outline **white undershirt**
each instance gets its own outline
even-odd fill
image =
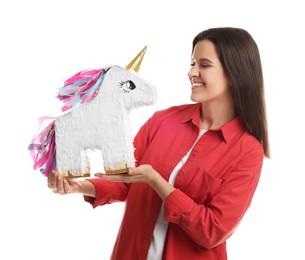
[[[149,250],[147,260],[160,260],[162,259],[163,249],[167,231],[168,226],[168,222],[165,222],[163,218],[164,214],[164,203],[163,203],[154,229],[152,241]],[[171,174],[168,182],[172,185],[174,185],[174,182],[179,171],[185,163],[187,160],[193,148],[202,135],[207,131],[202,129],[201,129],[197,138],[190,150],[188,152],[177,165],[174,169]]]

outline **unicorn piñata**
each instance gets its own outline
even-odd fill
[[[40,119],[51,119],[51,122],[34,136],[29,147],[34,163],[33,169],[40,169],[46,177],[53,170],[57,170],[62,176],[70,178],[90,176],[90,161],[85,151],[92,150],[101,150],[103,164],[106,174],[118,174],[127,172],[129,168],[135,166],[134,150],[130,114],[130,110],[137,107],[154,104],[156,100],[156,90],[154,86],[137,76],[138,71],[146,50],[146,46],[125,68],[118,66],[112,66],[94,70],[87,70],[81,71],[65,81],[63,87],[59,89],[57,97],[66,104],[62,108],[63,114],[56,118],[44,118]]]

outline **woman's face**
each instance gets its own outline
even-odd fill
[[[207,104],[215,103],[216,104],[221,102],[225,99],[231,98],[229,83],[225,74],[223,68],[219,59],[214,45],[211,41],[207,40],[201,40],[195,45],[194,50],[192,56],[191,68],[188,74],[189,78],[191,82],[192,90],[191,99],[192,101]]]

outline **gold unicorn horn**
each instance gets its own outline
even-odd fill
[[[136,73],[138,73],[139,69],[145,54],[147,47],[146,45],[142,50],[125,68],[126,70],[133,71]]]

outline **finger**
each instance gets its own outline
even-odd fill
[[[95,173],[94,176],[100,178],[107,180],[112,180],[116,179],[117,175],[112,175],[101,173]]]
[[[60,176],[58,173],[58,172],[53,171],[51,175],[50,176],[50,180],[49,184],[50,188],[54,191],[53,192],[57,193],[58,185],[58,179]]]
[[[69,181],[65,179],[63,181],[63,188],[65,195],[67,193],[71,193],[72,191],[72,187],[70,183],[71,182],[67,182]]]
[[[128,173],[129,174],[131,175],[136,174],[136,168],[129,168]]]
[[[139,168],[129,168],[128,175],[134,176],[139,175],[143,175],[145,172],[144,173],[143,169]]]
[[[116,175],[112,174],[113,175],[106,174],[96,173],[95,176],[103,179],[106,180],[117,182],[126,182],[128,181],[128,177],[131,177],[126,174],[114,174]]]
[[[58,176],[57,181],[57,188],[56,192],[60,194],[65,194],[64,185],[64,179],[60,176]]]
[[[57,173],[54,171],[52,171],[48,176],[48,180],[47,178],[48,183],[48,187],[52,189],[55,187],[56,187],[56,181],[57,183],[56,177],[57,179]]]

